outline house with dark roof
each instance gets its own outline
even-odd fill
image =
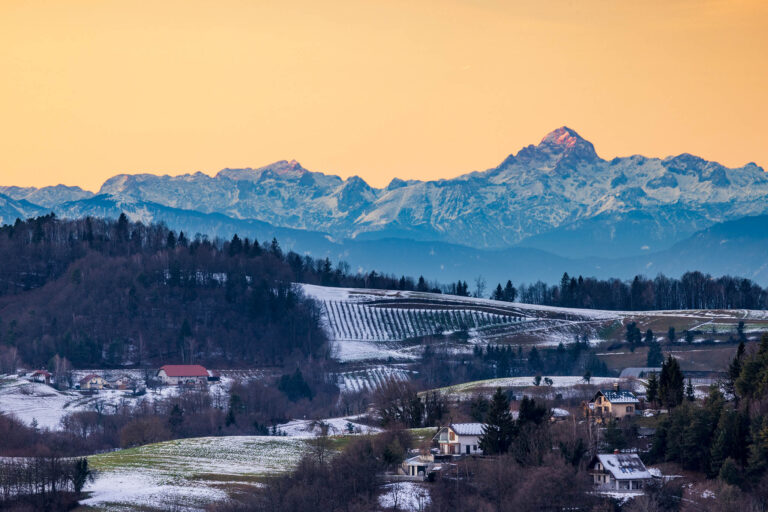
[[[177,385],[201,383],[207,382],[209,375],[208,371],[201,365],[164,365],[158,371],[157,376],[165,385]]]
[[[453,423],[445,427],[440,428],[433,439],[438,445],[441,454],[448,455],[481,455],[483,452],[479,445],[479,440],[483,433],[485,424],[481,423]]]
[[[652,480],[652,476],[636,453],[621,453],[615,452],[611,454],[596,454],[587,465],[588,473],[592,476],[594,485],[600,490],[609,491],[628,491],[641,489]]]
[[[591,416],[599,418],[615,418],[619,419],[628,416],[635,415],[640,400],[630,391],[621,390],[618,384],[615,384],[613,389],[605,389],[597,391],[594,397],[587,405],[587,409],[586,413]]]

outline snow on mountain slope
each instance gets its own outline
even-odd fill
[[[275,226],[325,232],[337,239],[396,237],[449,242],[481,248],[504,248],[530,239],[530,246],[537,247],[539,242],[562,255],[563,244],[530,238],[568,228],[587,240],[580,249],[587,252],[599,246],[588,239],[601,233],[601,225],[581,225],[599,216],[609,225],[633,212],[644,212],[646,216],[615,226],[615,235],[600,239],[600,248],[614,248],[618,255],[642,254],[644,246],[660,250],[714,223],[768,212],[768,175],[753,162],[735,170],[688,154],[662,158],[649,158],[637,155],[609,160],[600,159],[593,145],[570,128],[562,127],[545,136],[538,145],[529,145],[491,169],[440,181],[393,180],[387,188],[375,189],[357,176],[346,179],[304,169],[297,161],[282,161],[256,169],[225,169],[213,177],[200,173],[179,176],[119,175],[106,181],[99,192],[125,203],[146,202],[179,209],[222,214],[235,219],[255,219]],[[38,197],[50,207],[56,194],[27,191],[28,197]]]
[[[13,224],[17,218],[24,219],[47,213],[45,209],[37,205],[30,203],[25,200],[17,200],[0,192],[0,226],[7,224]]]
[[[31,187],[0,186],[0,194],[4,194],[18,201],[25,201],[46,208],[50,208],[56,205],[66,202],[90,198],[94,195],[92,192],[83,190],[79,187],[73,187],[62,185],[58,185],[39,188]]]

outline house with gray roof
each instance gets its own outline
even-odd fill
[[[590,414],[597,417],[610,417],[619,419],[636,413],[639,402],[638,398],[632,392],[622,390],[617,386],[610,390],[606,389],[597,391],[594,398],[589,402],[588,406]]]
[[[448,455],[481,455],[483,452],[479,445],[479,440],[483,433],[485,424],[481,423],[453,423],[445,427],[440,428],[433,439],[438,445],[441,454]]]
[[[587,467],[589,473],[592,477],[594,485],[600,490],[611,491],[627,491],[643,489],[653,478],[651,474],[646,468],[637,453],[619,453],[615,452],[611,454],[598,454],[593,457]]]

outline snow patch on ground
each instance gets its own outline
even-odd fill
[[[332,418],[320,420],[293,420],[287,424],[278,425],[278,430],[287,436],[316,436],[321,435],[323,425],[327,425],[328,428],[327,435],[368,434],[373,434],[381,432],[381,428],[370,426],[354,422],[358,417],[350,417]]]
[[[409,512],[423,512],[431,502],[431,500],[428,489],[422,485],[414,482],[402,481],[404,482],[394,482],[386,485],[383,492],[379,497],[379,505],[385,509]]]
[[[89,460],[96,471],[96,479],[84,489],[92,495],[81,503],[104,510],[116,511],[143,506],[151,508],[197,511],[212,503],[227,500],[227,493],[223,487],[230,483],[258,485],[255,478],[291,471],[308,449],[307,437],[234,436],[230,437],[211,437],[177,440],[92,456]]]

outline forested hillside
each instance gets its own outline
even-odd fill
[[[116,221],[92,219],[62,221],[51,215],[0,227],[0,343],[3,358],[16,358],[35,366],[45,365],[56,353],[78,367],[169,362],[207,362],[225,366],[252,364],[279,364],[289,358],[324,357],[328,347],[319,325],[315,305],[291,284],[297,280],[329,284],[363,285],[347,275],[343,265],[334,269],[328,260],[317,261],[292,253],[284,254],[276,240],[262,245],[251,240],[211,241],[199,235],[191,241],[184,233],[175,233],[162,226],[129,222],[125,216]],[[397,285],[394,280],[373,276],[374,284]]]
[[[730,276],[714,277],[692,269],[678,279],[667,277],[661,274],[652,279],[637,275],[631,282],[617,279],[601,279],[570,276],[564,273],[559,284],[554,286],[541,282],[520,286],[519,297],[522,303],[596,309],[633,311],[654,310],[711,309],[768,309],[768,291],[749,279]]]

